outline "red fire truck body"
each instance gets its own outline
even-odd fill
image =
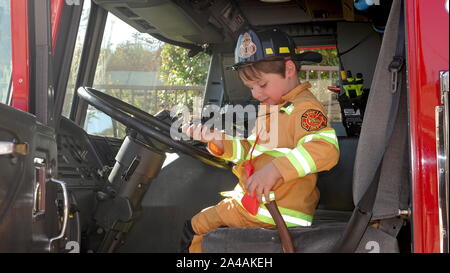
[[[411,190],[411,211],[405,213],[411,215],[411,232],[412,252],[421,253],[439,253],[449,251],[443,244],[448,244],[448,218],[441,213],[448,213],[448,152],[443,151],[438,145],[446,141],[439,136],[448,137],[448,114],[449,108],[445,109],[445,99],[448,103],[449,34],[449,23],[448,0],[405,0],[406,60],[409,115],[409,135]],[[29,31],[30,17],[29,0],[11,0],[11,7],[12,73],[11,79],[13,92],[10,106],[25,112],[30,112],[30,101],[33,91],[30,86],[29,46],[30,42]],[[47,22],[43,18],[41,23],[51,28],[51,35],[52,47],[48,49],[54,52],[57,45],[64,5],[68,4],[63,0],[52,0],[47,2],[51,8],[51,22]],[[443,124],[439,123],[439,111],[446,111],[447,118],[442,117]]]

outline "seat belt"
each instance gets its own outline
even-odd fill
[[[282,247],[283,253],[294,253],[295,249],[293,241],[291,235],[274,199],[273,201],[268,200],[265,206],[269,212],[273,219],[277,228],[279,235]],[[241,200],[241,203],[247,211],[253,215],[257,214],[259,206],[260,206],[259,202],[256,198],[255,192],[253,192],[253,198],[247,192]],[[250,159],[244,166],[247,178],[253,175],[255,169],[252,163],[252,155],[255,147],[258,142],[259,138],[259,132],[256,137],[255,143],[250,151]]]
[[[338,253],[351,253],[355,252],[359,245],[364,234],[368,227],[373,215],[373,209],[376,199],[384,155],[387,148],[383,151],[383,154],[373,178],[368,188],[356,206],[348,223],[342,235],[331,252]],[[400,73],[404,64],[405,27],[404,22],[404,1],[401,0],[401,4],[397,39],[396,52],[388,68],[391,73],[391,87],[390,91],[394,93],[398,92],[401,87],[401,81],[398,80],[398,73]],[[400,101],[393,106],[392,113],[397,113]]]

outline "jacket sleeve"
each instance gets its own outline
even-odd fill
[[[207,148],[210,153],[216,156],[232,162],[236,164],[241,163],[239,162],[245,161],[247,155],[250,149],[250,145],[248,141],[244,138],[234,137],[224,134],[222,134],[223,143],[224,149],[220,154],[214,152],[211,148],[211,142],[209,142]]]
[[[285,156],[277,157],[272,161],[282,176],[285,182],[317,172],[328,170],[335,166],[339,159],[339,147],[337,137],[334,129],[329,124],[323,108],[316,105],[307,104],[297,106],[290,116],[289,123],[289,130],[292,134],[296,146],[292,149],[288,149]]]

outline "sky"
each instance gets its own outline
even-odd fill
[[[107,22],[105,27],[105,31],[102,44],[102,48],[107,46],[108,42],[111,43],[111,47],[114,48],[119,44],[127,40],[132,41],[133,39],[133,34],[139,31],[122,21],[121,19],[110,13],[109,12]],[[80,33],[85,32],[87,25],[88,12],[90,9],[90,5],[91,5],[90,1],[85,1],[83,9],[83,20],[80,26]],[[150,39],[154,39],[149,34],[145,34]],[[78,41],[81,43],[84,41]],[[79,35],[84,36],[85,35]]]

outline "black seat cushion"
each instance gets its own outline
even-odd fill
[[[264,253],[273,253],[282,252],[281,245],[277,229],[251,228],[219,228],[208,233],[203,240],[202,247],[204,252],[213,253],[249,253],[253,252]],[[305,253],[310,252],[330,252],[332,248],[337,241],[345,226],[345,223],[339,222],[335,222],[309,227],[297,227],[289,229],[297,252]]]
[[[205,235],[202,244],[203,252],[212,253],[281,253],[282,250],[277,229],[249,228],[219,228]],[[293,240],[295,249],[297,253],[327,253],[332,252],[334,246],[344,230],[346,222],[330,222],[317,224],[310,227],[302,227],[290,228],[290,232]],[[376,252],[387,253],[396,253],[399,251],[397,239],[377,228],[369,227],[367,231],[364,235],[356,251],[359,253]]]

